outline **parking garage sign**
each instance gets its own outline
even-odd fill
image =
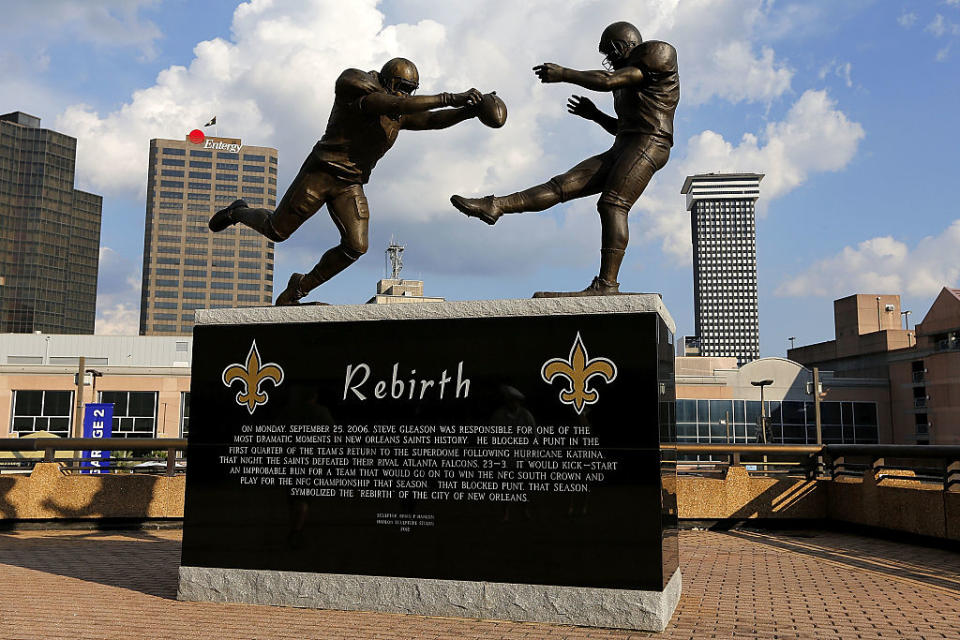
[[[86,403],[85,408],[83,427],[83,438],[110,438],[112,434],[112,421],[114,404],[110,403]],[[96,450],[87,450],[82,452],[81,473],[94,474],[107,473],[110,465],[110,451]]]

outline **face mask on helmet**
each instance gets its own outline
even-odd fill
[[[627,44],[619,40],[611,41],[607,46],[606,52],[602,45],[599,52],[604,55],[603,65],[606,70],[611,71],[617,68],[618,63],[624,59],[627,48]]]
[[[412,95],[418,88],[418,83],[403,78],[395,77],[389,80],[390,90],[394,92],[399,92],[408,95]]]

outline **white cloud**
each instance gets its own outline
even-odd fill
[[[859,243],[856,247],[848,246],[834,256],[819,261],[803,272],[784,281],[776,290],[776,294],[782,296],[802,296],[837,297],[860,292],[905,294],[913,296],[934,296],[943,286],[957,286],[960,282],[960,259],[956,248],[960,245],[960,218],[938,235],[925,237],[912,248],[890,236],[876,237]]]
[[[143,194],[148,139],[156,137],[179,137],[217,113],[221,130],[255,143],[279,147],[282,160],[294,167],[309,149],[308,140],[319,136],[331,104],[333,81],[344,67],[377,68],[388,58],[400,54],[415,60],[420,68],[422,91],[463,90],[474,84],[484,90],[497,89],[511,108],[508,128],[495,134],[476,126],[432,136],[408,136],[391,155],[405,158],[402,166],[426,167],[415,158],[427,154],[432,162],[428,204],[439,207],[442,194],[469,186],[488,188],[504,175],[524,178],[543,157],[543,128],[564,115],[553,88],[539,86],[528,67],[546,59],[586,68],[600,66],[595,44],[604,25],[623,16],[621,4],[612,0],[558,4],[545,0],[522,3],[494,0],[474,3],[444,24],[428,18],[409,24],[387,24],[375,0],[323,0],[275,3],[267,0],[251,0],[235,9],[231,38],[199,42],[189,65],[165,68],[151,87],[134,92],[129,101],[116,111],[101,114],[84,104],[70,105],[57,120],[56,126],[79,138],[78,165],[81,181],[99,194]],[[648,38],[668,39],[680,49],[684,104],[698,104],[716,98],[732,102],[768,101],[788,92],[793,72],[768,48],[756,48],[750,38],[766,8],[764,0],[723,0],[706,13],[689,3],[645,1],[635,7],[635,20]],[[426,216],[427,207],[417,206],[415,215]],[[502,149],[508,136],[511,149]]]
[[[853,86],[852,75],[852,64],[849,62],[840,62],[833,60],[821,68],[817,76],[822,80],[826,79],[828,75],[832,74],[837,77],[843,80],[845,85],[849,88]]]
[[[943,35],[947,32],[947,24],[942,14],[936,14],[935,18],[925,27],[925,30],[933,34],[934,36],[939,37]]]
[[[334,80],[343,68],[375,69],[395,54],[416,60],[421,72],[421,93],[469,88],[497,89],[511,112],[507,126],[494,132],[473,121],[442,132],[403,132],[394,150],[379,164],[367,191],[373,211],[371,226],[386,225],[430,238],[429,260],[486,273],[501,273],[500,259],[530,270],[555,257],[558,264],[595,259],[599,231],[593,198],[567,206],[560,215],[510,217],[515,233],[497,232],[496,239],[480,240],[484,226],[461,218],[448,204],[449,194],[503,193],[541,182],[610,143],[596,127],[567,115],[562,104],[575,87],[539,85],[529,67],[547,59],[578,68],[598,68],[597,40],[604,26],[623,17],[622,1],[600,0],[557,3],[551,0],[480,0],[455,10],[434,11],[417,0],[396,0],[408,23],[389,24],[375,0],[336,0],[290,1],[250,0],[235,9],[230,37],[199,42],[189,63],[162,70],[153,85],[137,91],[118,110],[102,113],[82,104],[71,105],[56,119],[55,127],[77,137],[79,186],[104,195],[143,197],[149,138],[180,138],[216,113],[222,134],[280,149],[281,190],[322,132],[330,109]],[[769,201],[801,184],[811,172],[840,170],[850,161],[864,132],[858,123],[849,121],[824,92],[808,91],[797,99],[784,119],[733,144],[711,130],[692,136],[685,157],[680,150],[636,205],[634,237],[660,242],[667,254],[681,262],[690,259],[689,225],[678,190],[685,174],[736,169],[764,172],[763,201]],[[770,48],[756,44],[769,25],[773,4],[765,0],[640,0],[631,6],[631,16],[646,38],[670,41],[679,50],[683,108],[719,101],[738,104],[760,102],[764,107],[790,93],[794,70]],[[277,253],[283,263],[307,264],[335,241],[332,226],[325,222],[306,225]],[[528,239],[542,239],[536,261]],[[598,104],[609,113],[609,97],[600,97]],[[570,254],[550,253],[555,245]],[[836,72],[848,80],[849,67]]]
[[[937,37],[941,37],[945,35],[955,36],[960,35],[960,25],[957,24],[947,19],[941,14],[938,13],[930,23],[924,29]]]
[[[905,28],[911,28],[917,22],[918,18],[917,13],[909,12],[905,13],[898,17],[897,21],[899,25]]]
[[[78,2],[74,0],[41,0],[30,2],[15,2],[5,3],[3,10],[4,21],[0,26],[0,33],[9,38],[23,38],[24,34],[29,34],[29,42],[54,43],[66,36],[72,36],[81,41],[107,47],[122,47],[131,46],[139,48],[144,58],[153,58],[156,54],[156,42],[162,35],[156,24],[140,15],[143,9],[158,4],[159,0],[102,0]]]
[[[851,161],[865,133],[861,125],[848,119],[824,91],[807,90],[792,106],[782,121],[769,123],[759,135],[747,133],[736,146],[714,131],[705,131],[689,139],[687,157],[670,161],[655,185],[642,197],[637,206],[643,211],[648,226],[647,239],[659,240],[667,254],[682,262],[689,262],[691,249],[689,214],[685,212],[678,191],[684,176],[707,172],[754,172],[766,174],[761,183],[761,197],[758,206],[764,208],[771,201],[790,192],[806,181],[811,173],[842,170]]]
[[[94,333],[108,335],[136,335],[139,330],[139,302],[141,282],[140,270],[138,266],[109,247],[101,247],[99,254],[97,313]]]
[[[766,47],[762,48],[760,55],[756,56],[748,43],[743,41],[735,41],[724,44],[713,50],[706,60],[701,59],[703,69],[693,69],[702,73],[699,83],[694,84],[687,96],[694,103],[705,102],[714,95],[732,103],[755,100],[768,101],[781,95],[789,90],[793,72],[783,64],[776,62],[773,49]]]

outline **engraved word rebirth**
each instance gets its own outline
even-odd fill
[[[541,378],[549,384],[559,376],[569,381],[569,388],[562,390],[559,395],[560,401],[575,408],[577,414],[581,414],[585,405],[594,404],[598,401],[599,393],[588,385],[591,378],[599,375],[608,383],[613,382],[617,375],[617,367],[610,359],[602,357],[590,359],[578,331],[567,359],[555,358],[546,361],[541,368]]]
[[[242,390],[237,394],[235,399],[238,405],[247,407],[248,412],[252,415],[257,406],[265,405],[269,398],[267,393],[262,388],[263,382],[268,380],[272,382],[275,388],[281,384],[284,377],[284,373],[281,367],[274,363],[261,364],[261,358],[255,340],[251,344],[245,363],[235,363],[227,366],[222,373],[222,381],[225,386],[231,387],[234,382],[239,380],[243,386]]]

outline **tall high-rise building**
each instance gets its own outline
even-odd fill
[[[693,249],[695,328],[701,355],[736,357],[739,365],[755,360],[759,355],[755,206],[762,174],[749,173],[711,174],[688,175],[680,192],[686,195],[686,206],[691,215]]]
[[[277,150],[267,147],[243,145],[240,139],[204,137],[196,131],[182,140],[154,139],[150,140],[140,317],[140,335],[180,335],[192,333],[195,309],[270,305],[272,301],[274,256],[274,243],[244,225],[235,225],[215,235],[209,231],[208,222],[212,213],[240,197],[253,207],[275,208],[278,159]]]
[[[0,115],[0,281],[0,332],[29,333],[94,334],[102,197],[74,189],[77,139],[40,126],[40,119],[22,112]]]

